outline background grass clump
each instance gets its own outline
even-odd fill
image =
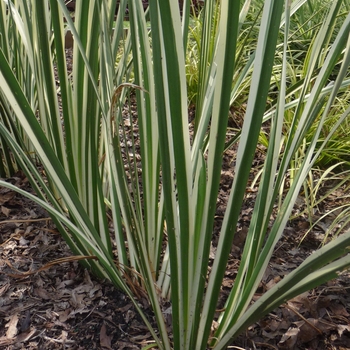
[[[331,1],[310,0],[292,14],[290,21],[290,29],[287,40],[287,50],[286,109],[284,115],[284,126],[282,130],[285,141],[291,129],[296,106],[302,91],[302,83],[310,72],[309,67],[310,56],[314,46],[320,44],[315,42],[319,30],[327,15]],[[329,178],[330,169],[332,169],[333,183],[347,183],[350,166],[350,142],[348,137],[350,130],[350,115],[343,121],[329,139],[317,157],[314,168],[310,170],[310,175],[304,185],[303,196],[305,200],[306,212],[300,212],[307,216],[312,228],[313,217],[320,199],[325,200],[325,196],[320,194],[318,190],[327,184],[322,182]],[[236,135],[240,133],[243,122],[247,100],[252,79],[253,61],[258,38],[258,31],[264,1],[255,1],[247,14],[238,37],[235,72],[232,85],[230,117],[229,126],[230,134]],[[200,38],[203,28],[202,13],[190,20],[190,27],[187,54],[186,68],[189,103],[196,106],[196,99],[198,92],[198,77],[200,50]],[[281,81],[283,56],[283,28],[277,44],[268,97],[265,114],[266,124],[260,135],[260,142],[263,147],[268,148],[270,128],[269,118],[275,110]],[[341,115],[346,112],[349,103],[350,93],[345,83],[325,119],[317,143],[322,145]],[[316,117],[305,136],[290,165],[289,176],[293,177],[295,170],[300,164],[304,156],[304,150],[311,142],[320,119]],[[306,90],[310,92],[323,64],[329,47],[322,51],[315,64],[309,84]],[[333,22],[333,29],[323,40],[327,43],[332,42],[340,28],[340,22]],[[213,9],[214,19],[210,31],[213,35],[217,29],[217,18],[219,11],[219,3]],[[338,73],[341,61],[338,62],[328,80],[328,84],[332,85]],[[339,12],[339,18],[345,18],[350,6],[344,2]],[[209,51],[209,58],[212,54],[214,42],[212,42]],[[350,69],[345,79],[350,82]],[[342,221],[341,217],[336,217],[335,222]],[[285,187],[290,182],[284,181]],[[231,141],[237,140],[235,135]],[[318,152],[317,145],[314,154]]]

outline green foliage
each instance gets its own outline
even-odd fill
[[[290,107],[289,46],[291,14],[307,5],[305,1],[266,0],[254,16],[260,21],[247,23],[249,11],[258,9],[249,2],[227,1],[219,5],[213,0],[206,0],[203,11],[203,30],[196,34],[198,62],[196,102],[195,135],[189,135],[188,103],[193,94],[187,89],[186,64],[192,43],[189,37],[190,1],[184,1],[182,18],[176,0],[151,1],[149,10],[145,15],[141,0],[121,1],[119,14],[114,22],[115,0],[77,0],[74,23],[62,0],[31,2],[17,0],[9,3],[10,25],[2,29],[2,38],[15,38],[24,64],[17,66],[3,40],[0,47],[1,101],[11,113],[10,118],[20,131],[18,140],[5,122],[0,121],[0,133],[39,197],[17,190],[39,203],[48,210],[61,233],[75,254],[91,256],[84,264],[99,276],[108,278],[131,298],[161,349],[206,349],[209,344],[216,349],[223,349],[248,326],[289,298],[337,276],[338,272],[350,265],[350,232],[340,236],[313,254],[291,273],[251,305],[253,297],[292,211],[294,203],[308,175],[328,141],[348,116],[350,107],[344,103],[342,111],[333,115],[334,123],[325,138],[320,140],[322,129],[343,88],[348,86],[350,15],[338,16],[343,1],[338,0],[329,5],[325,21],[321,25],[305,59],[304,76],[293,84],[295,98]],[[253,160],[263,122],[269,119],[271,125],[265,161],[253,214],[235,283],[220,316],[216,318],[216,306]],[[241,98],[245,95],[244,119],[234,169],[235,174],[213,264],[208,272],[211,244],[230,106]],[[290,187],[281,201],[274,223],[269,221],[286,173],[301,145],[304,151],[299,156]],[[139,294],[146,292],[158,323],[159,334],[152,328],[136,299]],[[67,71],[63,34],[68,27],[74,35],[73,73]],[[168,334],[162,307],[164,298],[171,299],[172,337]],[[45,182],[23,145],[27,141],[48,175]],[[128,2],[130,26],[124,39],[123,11]],[[278,85],[276,81],[276,51],[280,52]],[[256,35],[254,43],[241,38],[248,38],[253,31]],[[282,135],[288,117],[290,133]],[[274,102],[270,104],[272,84],[278,88],[273,94]],[[137,118],[131,116],[134,101]],[[0,181],[1,186],[14,187],[4,181]],[[318,65],[320,54],[324,55],[322,65]],[[219,325],[211,332],[214,319]],[[2,0],[3,18],[7,8]],[[252,47],[246,52],[247,42]],[[304,143],[307,134],[311,139]]]

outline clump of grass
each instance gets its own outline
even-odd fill
[[[329,182],[329,168],[335,174],[333,180],[334,187],[349,180],[346,170],[350,169],[350,142],[348,138],[350,131],[350,116],[347,117],[327,141],[326,146],[323,144],[341,115],[345,112],[350,100],[350,92],[344,89],[340,91],[325,120],[317,144],[322,147],[316,147],[314,153],[321,149],[306,181],[303,187],[303,195],[307,215],[310,222],[310,228],[314,225],[313,214],[317,209],[318,198],[326,199],[332,192],[320,196],[315,189],[320,189],[323,181]],[[329,8],[331,1],[309,0],[305,6],[295,12],[291,18],[288,42],[287,89],[286,100],[287,108],[284,115],[283,137],[281,147],[284,147],[293,123],[296,103],[302,93],[301,88],[306,77],[310,72],[310,57],[318,30],[323,22]],[[237,140],[242,125],[251,83],[252,60],[257,42],[257,24],[261,18],[261,9],[264,2],[257,2],[250,8],[238,39],[235,72],[232,84],[230,126],[229,130],[233,136],[228,145]],[[202,28],[201,13],[199,17],[192,17],[188,45],[186,67],[188,95],[190,103],[196,105],[200,48],[200,39]],[[269,96],[267,103],[265,116],[267,121],[276,107],[282,72],[283,43],[281,34],[281,41],[277,47],[275,61],[272,71]],[[285,187],[280,190],[281,198],[305,156],[305,151],[311,143],[323,111],[321,108],[301,142],[290,165],[289,178],[282,182]],[[326,50],[318,58],[313,70],[308,89],[310,92],[324,61],[330,45],[339,29],[338,21],[331,24],[334,28],[329,37],[324,38]],[[262,129],[259,139],[260,144],[267,148],[269,144],[270,126]],[[335,226],[341,221],[344,213],[335,207],[334,211],[340,214],[334,218]],[[332,84],[337,75],[338,64],[330,76],[328,84]],[[339,16],[344,16],[347,12],[348,4],[344,3]],[[305,211],[301,211],[298,215],[305,215]],[[347,78],[350,79],[350,71]]]

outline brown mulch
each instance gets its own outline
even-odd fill
[[[79,265],[44,211],[30,200],[4,188],[0,188],[0,233],[0,349],[138,349],[152,340],[149,332],[134,309],[130,300],[107,281],[97,280]],[[22,188],[28,188],[27,182],[22,173],[8,180]]]

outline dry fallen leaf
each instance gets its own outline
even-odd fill
[[[31,329],[26,332],[20,333],[16,338],[16,343],[23,343],[27,342],[36,334],[37,330],[34,328],[29,328]]]
[[[333,313],[338,316],[342,316],[347,317],[349,316],[349,314],[346,309],[343,305],[339,303],[333,303],[335,302],[331,303],[330,303],[328,307],[329,307],[332,312]]]
[[[10,339],[14,338],[17,334],[17,325],[19,320],[17,314],[16,314],[9,316],[9,322],[4,326],[7,328],[6,335],[7,338]]]
[[[52,296],[45,289],[41,287],[33,289],[35,290],[33,294],[45,300],[49,300],[52,299]]]
[[[350,325],[337,325],[337,331],[340,337],[341,336],[342,336],[345,330],[346,331],[350,333]]]
[[[282,337],[278,345],[280,349],[290,350],[294,349],[298,339],[298,335],[300,331],[300,329],[298,328],[292,327],[288,329],[288,330]]]
[[[11,209],[8,208],[4,206],[1,206],[1,211],[6,217],[10,217],[9,216],[11,212]]]
[[[100,332],[100,344],[102,348],[106,348],[112,350],[111,343],[111,337],[107,335],[107,332],[105,324],[103,322]]]
[[[72,311],[71,308],[67,308],[67,309],[58,312],[59,316],[59,321],[63,323],[67,321],[70,318],[71,312]]]
[[[16,193],[13,191],[9,191],[5,193],[1,193],[0,196],[0,205],[2,205],[6,203],[12,199],[15,195]]]

